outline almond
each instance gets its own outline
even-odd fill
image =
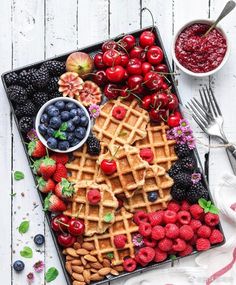
[[[90,269],[91,268],[90,264],[86,264],[85,269]]]
[[[65,256],[67,253],[66,254],[66,249],[65,248],[62,252]]]
[[[73,248],[67,248],[66,250],[67,254],[73,257],[78,257],[78,255],[75,249]]]
[[[119,272],[114,269],[111,269],[110,273],[113,275],[118,276],[119,274]]]
[[[90,272],[95,273],[97,273],[97,269],[92,268],[91,267]]]
[[[111,265],[111,264],[110,260],[106,259],[104,259],[103,262],[103,266],[106,267],[110,267]]]
[[[67,271],[71,276],[72,274],[72,269],[71,262],[66,262],[65,265],[65,267]]]
[[[77,280],[73,281],[73,284],[71,285],[86,285],[86,283],[82,281],[75,281]]]
[[[87,262],[84,258],[85,257],[81,256],[81,261],[84,266],[86,266]]]
[[[73,259],[71,262],[72,265],[82,265],[82,264],[81,260],[77,259]]]
[[[73,266],[72,264],[72,268],[73,272],[78,273],[82,273],[84,269],[84,267],[82,266]]]
[[[93,263],[91,263],[91,267],[98,270],[102,268],[103,267],[101,263],[97,262]]]
[[[90,262],[97,262],[97,258],[89,254],[88,254],[84,256],[85,259]]]
[[[69,255],[67,255],[66,258],[67,261],[71,261],[74,260],[74,257],[73,257]]]
[[[84,270],[83,272],[83,276],[86,283],[89,284],[90,282],[90,278],[91,274],[90,274],[89,270]]]
[[[121,266],[113,266],[113,267],[116,271],[120,272],[124,271],[124,270],[123,266],[119,265]]]
[[[90,280],[93,281],[98,281],[104,279],[104,276],[102,276],[97,273],[94,274],[93,273],[90,277]]]
[[[105,276],[109,274],[111,269],[112,268],[107,267],[103,267],[105,268],[100,269],[98,272],[100,275]]]
[[[80,281],[84,281],[84,278],[82,274],[74,273],[72,273],[72,276],[75,280]]]
[[[83,248],[81,248],[76,251],[78,255],[85,255],[89,254],[89,251]]]
[[[75,250],[82,248],[81,247],[80,243],[76,242],[75,242],[73,246]]]
[[[84,242],[82,245],[82,249],[83,248],[89,251],[94,250],[94,245],[93,244],[88,242]]]

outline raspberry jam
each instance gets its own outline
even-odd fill
[[[202,24],[194,24],[188,27],[181,32],[176,41],[175,46],[175,51],[176,57],[182,66],[191,71],[197,73],[201,73],[208,72],[218,67],[222,61],[225,55],[227,48],[226,40],[220,32],[216,29],[214,29],[208,33],[206,37],[203,37],[204,34],[208,29],[211,26],[207,24]]]

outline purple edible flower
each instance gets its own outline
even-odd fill
[[[144,244],[143,238],[141,234],[135,234],[133,237],[132,241],[135,246],[140,247]]]
[[[90,116],[95,119],[100,115],[100,107],[96,104],[91,104],[89,107]]]
[[[38,139],[38,137],[35,129],[31,129],[27,134],[27,138],[31,141],[35,141],[33,140]]]
[[[27,274],[27,278],[28,284],[32,284],[34,280],[34,275],[31,271],[31,273]]]
[[[201,174],[199,173],[193,173],[191,176],[191,180],[193,183],[194,184],[198,183],[201,179]]]
[[[34,270],[38,273],[42,272],[44,268],[44,262],[43,261],[40,261],[36,262],[33,266]]]

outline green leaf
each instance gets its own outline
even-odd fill
[[[32,141],[28,144],[28,152],[29,156],[31,156],[35,149],[36,145],[36,140]]]
[[[114,254],[111,252],[112,253],[107,253],[107,255],[106,255],[109,259],[113,259],[114,258]]]
[[[54,267],[50,267],[52,268],[49,268],[45,275],[45,281],[49,283],[50,282],[56,279],[59,274],[58,270]]]
[[[61,131],[66,131],[68,126],[67,122],[66,122],[62,123],[62,124],[60,128]]]
[[[210,212],[214,214],[219,214],[220,211],[219,210],[216,206],[212,204],[209,209],[209,213]]]
[[[20,255],[25,258],[32,258],[33,257],[33,253],[31,248],[26,246],[25,246],[21,252],[20,250]]]
[[[207,208],[211,208],[210,207],[212,203],[213,202],[209,201],[207,203]]]
[[[60,130],[59,130],[55,132],[54,131],[53,136],[56,138],[58,138],[62,140],[66,140],[66,136],[65,133]]]
[[[26,233],[28,231],[30,223],[28,222],[30,221],[23,221],[20,225],[18,229],[19,233],[22,234]]]
[[[207,206],[207,202],[208,204],[207,200],[206,200],[202,198],[201,197],[198,201],[198,203],[204,210]]]
[[[24,173],[20,171],[15,171],[14,174],[14,179],[17,181],[24,179]]]
[[[108,223],[112,221],[114,217],[112,213],[107,213],[104,217],[104,221]]]
[[[177,259],[176,255],[171,255],[168,257],[172,260],[176,260]]]
[[[210,212],[209,211],[209,208],[205,208],[204,211],[206,213]]]

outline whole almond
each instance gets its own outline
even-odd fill
[[[76,252],[78,255],[85,255],[89,254],[89,251],[83,248],[78,249]]]
[[[95,273],[97,273],[97,269],[92,268],[91,267],[90,272]]]
[[[85,269],[90,269],[91,267],[89,263],[87,265],[86,263]]]
[[[106,267],[110,267],[111,265],[111,264],[110,260],[106,259],[104,259],[103,262],[103,266]]]
[[[87,262],[84,258],[85,257],[81,256],[81,261],[84,266],[86,266]]]
[[[89,284],[90,282],[90,278],[91,274],[90,274],[89,270],[84,270],[83,272],[83,276],[86,283]]]
[[[82,265],[82,263],[80,259],[73,259],[71,262],[72,265]]]
[[[121,272],[124,270],[123,266],[119,265],[121,266],[113,266],[113,267],[116,271]]]
[[[67,261],[71,261],[74,260],[74,257],[73,257],[69,255],[67,255],[66,258]]]
[[[81,247],[80,243],[76,242],[75,242],[73,246],[75,250],[82,248]]]
[[[98,270],[102,268],[103,268],[102,264],[98,262],[94,262],[96,263],[91,263],[91,267]]]
[[[118,276],[119,274],[119,272],[114,269],[111,269],[110,273],[113,275]]]
[[[82,281],[75,281],[77,280],[73,281],[73,285],[86,285],[86,283]]]
[[[90,277],[90,280],[93,281],[98,281],[104,279],[104,276],[102,276],[97,273],[94,274],[93,273]]]
[[[72,276],[75,280],[80,281],[84,281],[84,278],[82,274],[74,273],[72,273]]]
[[[97,262],[97,258],[89,254],[85,255],[84,256],[84,257],[87,261],[92,262]]]
[[[88,242],[84,242],[82,245],[82,249],[83,248],[89,251],[94,250],[94,245],[93,244]]]
[[[65,265],[65,267],[69,274],[72,275],[72,269],[71,262],[66,262]]]
[[[78,266],[74,265],[74,267],[72,264],[72,271],[76,273],[82,273],[84,269],[84,267],[82,266]]]
[[[66,250],[67,254],[73,257],[78,257],[78,255],[75,249],[73,248],[67,248]]]
[[[67,253],[66,254],[66,249],[65,248],[62,252],[65,256]]]
[[[112,268],[107,267],[103,267],[105,268],[100,269],[98,272],[100,275],[105,276],[109,274],[111,269]]]

